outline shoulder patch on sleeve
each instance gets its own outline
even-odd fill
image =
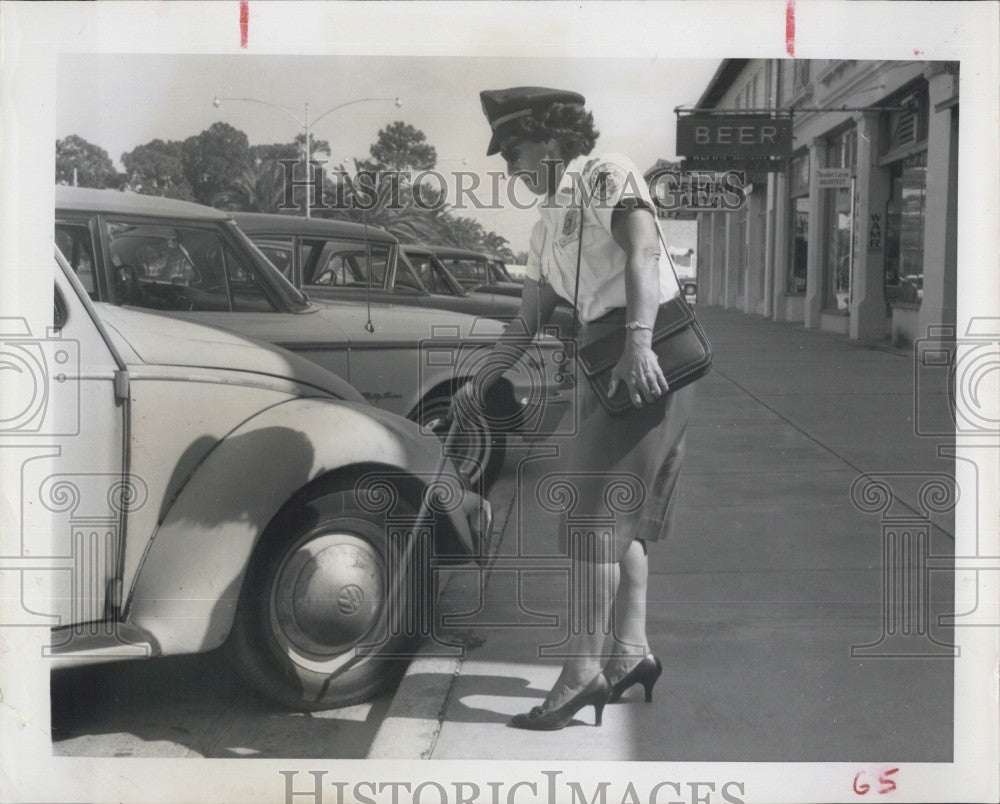
[[[627,172],[619,165],[613,162],[603,162],[594,169],[589,181],[590,189],[596,199],[604,202],[608,202],[616,199],[619,191],[627,179]]]

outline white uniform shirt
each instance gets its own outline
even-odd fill
[[[542,283],[548,282],[561,297],[572,303],[576,279],[577,254],[580,241],[580,210],[583,205],[583,226],[578,303],[579,320],[585,323],[593,321],[612,309],[626,306],[625,266],[627,253],[617,244],[611,233],[612,216],[616,205],[628,198],[640,198],[655,216],[655,207],[641,172],[627,157],[616,153],[579,156],[568,164],[554,196],[540,204],[540,218],[532,229],[526,276]],[[660,303],[667,301],[680,291],[662,241],[660,237]]]

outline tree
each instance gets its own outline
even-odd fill
[[[76,171],[76,184],[83,187],[102,188],[119,187],[121,179],[107,151],[77,135],[70,135],[64,139],[56,141],[56,184],[74,185],[74,168]]]
[[[528,251],[521,250],[517,252],[514,256],[513,263],[519,265],[526,265],[528,261],[529,255]]]
[[[249,166],[224,189],[215,195],[212,200],[212,206],[233,211],[262,212],[272,213],[285,211],[278,208],[285,201],[285,173],[282,165],[275,161],[269,161],[253,166]]]
[[[192,188],[184,173],[182,143],[178,141],[166,141],[155,139],[121,155],[121,159],[125,169],[125,188],[139,193],[188,200],[194,200]]]
[[[182,159],[184,174],[190,184],[196,201],[208,205],[214,197],[231,185],[250,164],[250,147],[246,134],[223,122],[216,122],[206,130],[185,140],[182,145]]]
[[[253,164],[257,164],[289,159],[301,159],[304,149],[305,137],[304,133],[299,133],[292,143],[279,143],[251,146],[249,152],[250,160]],[[330,156],[331,150],[328,141],[311,138],[311,159],[317,159],[321,156]]]
[[[443,201],[435,181],[421,187],[421,203],[415,203],[412,172],[433,168],[437,158],[435,148],[427,142],[424,133],[410,125],[398,121],[379,131],[377,140],[370,148],[371,160],[357,160],[358,173],[341,165],[327,170],[325,196],[328,200],[337,199],[336,207],[326,210],[314,210],[314,215],[363,222],[383,228],[406,242],[418,241],[434,245],[451,245],[494,254],[505,260],[511,260],[513,256],[507,240],[494,232],[489,232],[475,219],[456,216]]]
[[[378,132],[377,139],[370,149],[373,164],[366,165],[381,170],[387,169],[399,171],[424,170],[432,168],[438,159],[435,148],[427,143],[425,134],[411,125],[400,121],[396,121]]]

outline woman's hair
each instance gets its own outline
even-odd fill
[[[594,126],[593,116],[583,105],[570,103],[554,103],[543,109],[537,110],[530,115],[511,121],[505,135],[540,142],[554,139],[559,143],[564,159],[569,161],[578,156],[589,154],[595,146],[599,133]]]

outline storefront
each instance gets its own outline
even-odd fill
[[[786,168],[768,173],[765,183],[755,182],[744,209],[699,214],[699,274],[701,287],[712,290],[706,301],[861,339],[907,345],[955,319],[956,275],[958,105],[958,64],[945,62],[905,62],[724,60],[693,112],[724,116],[744,110],[792,119],[790,159]]]

